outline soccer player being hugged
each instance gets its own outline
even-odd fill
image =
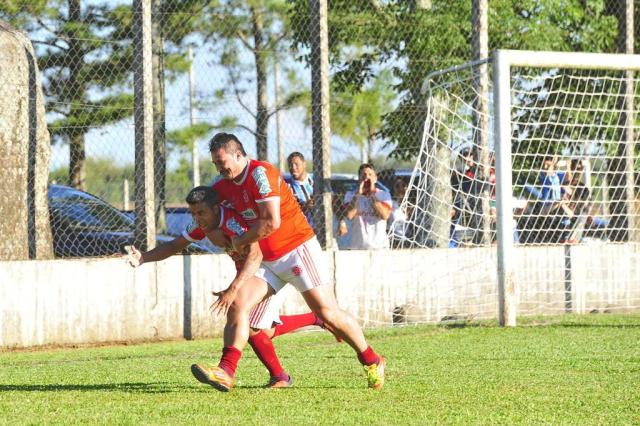
[[[233,385],[233,379],[239,355],[248,341],[258,357],[270,373],[270,379],[266,387],[275,388],[289,387],[292,383],[291,378],[282,367],[276,354],[271,339],[302,327],[312,325],[325,326],[314,313],[288,316],[278,316],[284,299],[283,295],[274,295],[274,291],[267,285],[267,281],[276,281],[275,276],[261,265],[262,256],[258,243],[247,246],[242,253],[231,248],[230,238],[241,235],[248,230],[246,223],[234,210],[220,205],[216,192],[209,186],[200,186],[191,190],[186,199],[195,222],[187,228],[182,235],[149,251],[142,253],[132,246],[131,251],[125,258],[131,266],[137,267],[145,263],[163,260],[181,251],[192,242],[208,238],[214,244],[224,249],[232,257],[238,273],[227,289],[213,294],[219,298],[211,306],[212,310],[228,314],[224,334],[224,345],[223,358],[218,368],[226,374],[215,382],[203,381],[223,391],[228,391]],[[256,287],[264,289],[266,285],[268,291],[260,293],[263,297],[251,297]],[[239,315],[238,309],[248,310]],[[204,376],[193,371],[197,378]]]
[[[369,387],[377,389],[383,387],[385,359],[377,354],[368,344],[358,323],[352,316],[339,308],[334,295],[329,271],[321,248],[311,227],[307,221],[289,186],[284,182],[277,169],[268,163],[248,158],[242,145],[234,134],[218,133],[211,140],[209,146],[212,160],[219,173],[212,186],[224,201],[242,216],[249,226],[248,231],[231,239],[234,250],[241,251],[258,242],[263,256],[262,265],[278,277],[277,291],[289,282],[299,291],[309,307],[337,336],[345,341],[355,350],[360,363],[364,366]],[[205,378],[211,382],[231,380],[217,367],[209,368],[198,366],[199,370],[206,373],[206,377],[197,377],[200,381]],[[226,347],[223,353],[223,361],[235,362],[240,356],[234,349]],[[263,281],[256,286],[258,300],[265,296],[268,289]],[[228,341],[240,341],[245,338],[241,329],[235,328],[236,335]],[[241,305],[252,301],[237,298],[235,302]],[[248,307],[243,307],[240,312],[248,313]]]

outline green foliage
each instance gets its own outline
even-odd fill
[[[191,162],[184,159],[182,159],[176,169],[168,172],[167,177],[166,189],[167,199],[167,204],[174,205],[185,205],[185,198],[187,194],[193,187],[191,178],[193,174],[193,168]],[[210,161],[200,161],[201,184],[211,184],[216,173]]]
[[[133,197],[134,185],[134,165],[119,165],[111,159],[107,158],[88,158],[87,162],[86,191],[99,197],[118,208],[123,208],[124,179],[129,180],[130,197]],[[68,168],[64,167],[52,170],[49,175],[49,182],[67,185]]]
[[[406,1],[373,2],[365,0],[338,0],[329,3],[329,26],[330,62],[335,70],[335,90],[352,93],[364,90],[380,68],[390,69],[396,82],[392,87],[399,100],[393,111],[386,114],[380,134],[389,146],[394,147],[393,155],[400,158],[411,158],[420,144],[425,114],[425,99],[420,87],[428,73],[471,60],[471,1],[432,0],[430,9],[419,9],[416,2]],[[611,15],[604,0],[585,1],[577,0],[492,0],[489,4],[489,48],[614,52],[618,30],[616,17]],[[309,18],[305,11],[308,6],[306,1],[290,0],[292,7],[290,14],[296,47],[307,52],[310,45]]]
[[[390,87],[391,77],[389,72],[383,71],[373,79],[371,86],[355,92],[334,90],[335,95],[331,97],[331,124],[332,132],[357,145],[361,146],[367,141],[374,141],[382,126],[382,117],[391,110],[394,95]]]
[[[221,393],[195,380],[189,370],[190,363],[216,364],[222,339],[186,341],[136,345],[0,353],[0,388],[7,397],[0,399],[0,411],[9,424],[49,423],[54,424],[178,424],[209,425],[213,423],[248,425],[388,424],[409,425],[440,424],[637,424],[640,419],[640,398],[637,339],[639,315],[600,315],[539,318],[524,326],[509,329],[473,324],[457,324],[461,327],[415,326],[367,330],[368,343],[387,358],[387,381],[380,393],[367,389],[364,374],[350,346],[336,343],[328,332],[295,333],[274,339],[283,364],[294,380],[294,388],[281,390],[262,389],[269,376],[250,349],[245,350],[236,375],[238,386],[229,393]]]
[[[176,148],[181,150],[190,149],[193,145],[194,142],[207,136],[207,135],[213,128],[213,126],[207,123],[198,123],[194,125],[185,127],[172,131],[168,132],[166,137],[167,143]]]

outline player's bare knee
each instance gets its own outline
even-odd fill
[[[321,311],[316,313],[323,321],[331,327],[335,327],[335,326],[339,325],[340,319],[340,314],[339,310],[330,308],[326,308],[319,310]]]

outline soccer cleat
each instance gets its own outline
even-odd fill
[[[384,384],[385,378],[385,368],[386,362],[385,358],[381,356],[378,364],[365,365],[364,369],[367,376],[368,386],[370,388],[377,389],[381,389]]]
[[[292,386],[293,382],[291,376],[286,376],[289,377],[285,380],[279,377],[276,377],[272,376],[269,381],[265,387],[266,388],[287,388]]]
[[[220,391],[227,392],[233,388],[234,384],[233,378],[226,373],[223,369],[217,366],[211,367],[207,367],[197,364],[193,364],[191,367],[191,371],[195,378],[202,383],[208,384]]]

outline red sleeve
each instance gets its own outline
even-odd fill
[[[186,227],[182,234],[183,237],[192,242],[199,241],[205,238],[205,233],[194,223],[192,223]]]

